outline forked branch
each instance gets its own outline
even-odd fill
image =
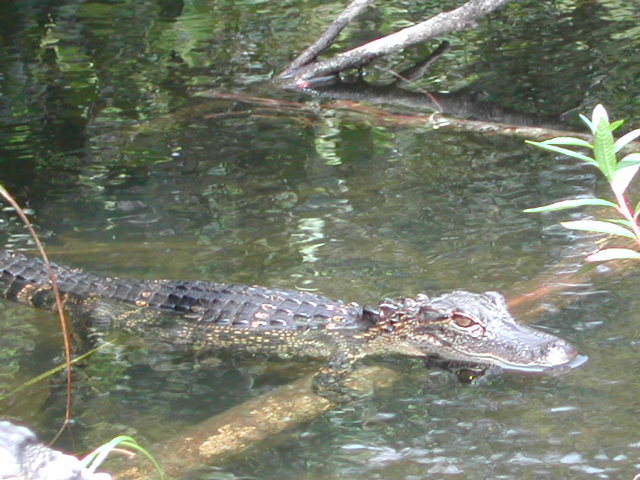
[[[345,9],[330,25],[317,40],[300,54],[281,75],[283,78],[294,74],[296,70],[314,61],[316,57],[330,46],[340,33],[347,25],[361,14],[371,4],[376,0],[353,0]]]
[[[440,13],[427,20],[328,59],[319,61],[313,61],[320,51],[326,49],[344,26],[363,11],[372,2],[361,0],[352,2],[342,15],[325,32],[318,41],[311,46],[288,67],[279,77],[289,82],[298,83],[314,78],[320,78],[337,74],[348,69],[361,67],[382,56],[398,52],[406,48],[449,33],[475,27],[478,20],[513,0],[471,0],[456,9]]]

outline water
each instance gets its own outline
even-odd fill
[[[219,280],[308,289],[330,297],[371,304],[383,297],[458,289],[512,291],[543,274],[575,267],[581,257],[575,252],[592,241],[554,226],[565,215],[525,215],[521,209],[603,189],[590,169],[537,152],[518,139],[399,126],[339,110],[271,107],[237,98],[247,95],[293,102],[310,100],[270,89],[264,82],[285,65],[294,44],[298,49],[314,37],[317,22],[338,11],[341,5],[251,2],[92,2],[20,2],[0,10],[2,25],[0,160],[1,181],[28,208],[55,261],[120,276]],[[385,360],[386,365],[404,373],[391,390],[378,392],[365,408],[342,407],[293,432],[279,445],[189,478],[500,478],[632,478],[638,472],[637,385],[638,310],[635,273],[617,277],[604,277],[567,293],[568,307],[552,299],[534,322],[574,343],[591,361],[562,377],[506,374],[476,386],[461,385],[447,372],[426,370],[418,360]],[[116,334],[111,347],[96,354],[78,374],[74,437],[63,439],[63,447],[82,452],[125,432],[150,445],[214,414],[299,376],[309,366],[248,361],[219,365],[205,359],[174,358],[148,344]],[[563,68],[554,63],[555,82],[543,75],[552,59],[540,59],[521,38],[529,31],[549,51],[559,50],[557,29],[570,24],[584,32],[584,14],[557,6],[547,13],[558,22],[543,21],[533,6],[512,6],[537,26],[517,21],[502,35],[491,24],[471,35],[451,38],[455,46],[424,84],[448,90],[475,79],[504,104],[548,114],[571,108],[577,101],[605,101],[615,114],[636,121],[632,98],[613,88],[621,85],[632,91],[636,80],[625,74],[637,41],[624,19],[613,25],[614,5],[600,6],[592,41],[608,39],[598,45],[598,64],[577,39],[561,44]],[[60,362],[60,338],[52,315],[2,302],[0,387],[5,392]],[[36,386],[2,404],[2,413],[22,419],[48,439],[62,420],[64,390],[56,382]],[[371,36],[373,31],[391,29],[417,7],[406,1],[398,11],[372,12],[354,35]],[[27,250],[32,244],[10,211],[1,214],[3,244]],[[196,96],[211,91],[237,97],[213,98]],[[496,60],[485,56],[487,51],[509,53]],[[509,47],[495,48],[498,34]]]

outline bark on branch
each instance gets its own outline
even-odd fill
[[[354,0],[345,9],[331,24],[320,37],[317,41],[302,52],[289,66],[286,71],[281,74],[282,78],[292,75],[297,69],[310,63],[322,52],[329,47],[339,34],[346,26],[363,12],[363,11],[376,0]]]
[[[284,79],[293,79],[294,83],[314,78],[330,76],[351,68],[360,67],[379,57],[400,51],[406,48],[451,32],[463,30],[474,27],[479,19],[513,0],[471,0],[458,8],[450,11],[440,13],[427,20],[328,59],[301,66],[299,58],[286,69],[280,77]],[[307,55],[306,61],[310,61],[315,57]],[[326,31],[323,37],[330,38]]]

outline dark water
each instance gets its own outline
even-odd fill
[[[525,215],[521,209],[603,189],[590,169],[534,151],[519,139],[378,124],[375,119],[331,109],[268,108],[252,102],[210,97],[211,92],[313,102],[272,88],[266,83],[341,8],[341,3],[174,1],[53,2],[4,2],[0,7],[0,181],[26,206],[56,261],[120,276],[222,280],[307,289],[332,297],[372,304],[382,297],[455,289],[515,291],[513,286],[580,260],[580,249],[591,241],[554,225],[562,216]],[[560,310],[551,305],[534,322],[574,343],[591,358],[587,365],[562,377],[503,376],[474,387],[459,384],[447,372],[431,371],[408,359],[388,363],[406,374],[391,390],[377,393],[365,411],[343,407],[294,432],[284,444],[218,469],[205,470],[196,478],[378,478],[382,479],[455,478],[632,478],[639,471],[637,351],[640,330],[636,275],[608,277],[569,291],[570,305]],[[525,112],[559,114],[579,105],[607,104],[611,111],[637,125],[637,6],[611,2],[550,3],[544,10],[525,2],[511,7],[474,32],[451,36],[452,48],[421,87],[450,91],[470,84],[487,92],[488,98]],[[95,355],[80,374],[75,412],[78,428],[63,444],[82,452],[124,432],[150,444],[294,377],[301,366],[276,367],[260,362],[225,367],[171,358],[148,345],[116,335],[112,346]],[[60,362],[60,338],[52,315],[3,302],[0,318],[0,388],[5,392]],[[4,403],[2,413],[32,424],[45,438],[55,432],[65,407],[62,389],[54,384],[36,386]],[[348,32],[353,37],[370,38],[398,27],[406,18],[424,16],[423,3],[403,2],[372,11]],[[27,250],[32,244],[10,210],[0,216],[4,245]],[[396,60],[408,62],[427,47]]]

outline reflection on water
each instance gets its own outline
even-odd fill
[[[303,218],[299,220],[299,233],[292,234],[292,242],[301,245],[299,247],[303,262],[315,262],[319,260],[315,253],[320,248],[324,245],[323,239],[324,237],[323,233],[325,222],[320,218]]]
[[[590,240],[554,226],[559,216],[522,214],[522,209],[600,190],[592,170],[568,161],[560,163],[514,139],[378,125],[334,110],[311,113],[268,110],[227,100],[206,100],[190,95],[201,88],[266,96],[259,83],[286,64],[293,48],[307,44],[324,18],[316,13],[339,10],[340,5],[255,2],[144,2],[7,2],[17,8],[0,7],[4,50],[0,51],[0,150],[1,180],[29,209],[55,260],[96,271],[133,277],[224,280],[309,289],[330,297],[367,304],[389,296],[460,289],[505,291],[546,271],[566,271],[580,262],[575,242]],[[575,301],[559,312],[550,305],[536,323],[574,342],[591,361],[562,377],[504,375],[473,387],[458,384],[447,372],[428,372],[419,361],[388,361],[405,376],[391,391],[381,392],[364,408],[345,406],[293,433],[285,444],[224,467],[238,477],[279,478],[632,478],[638,471],[640,440],[637,432],[638,310],[633,276],[577,287],[568,293]],[[520,1],[509,8],[515,21],[484,24],[464,46],[459,40],[426,82],[450,90],[477,80],[510,107],[540,111],[569,108],[584,99],[604,101],[618,117],[634,113],[635,59],[623,57],[638,41],[630,24],[615,2],[556,3],[543,11]],[[77,384],[75,448],[85,450],[126,431],[150,443],[299,375],[314,366],[181,358],[122,335],[113,335],[113,346],[93,356]],[[58,336],[49,315],[3,303],[0,384],[4,391],[59,362]],[[14,400],[9,412],[31,423],[46,436],[57,428],[64,401],[54,383],[40,388],[28,403]],[[397,10],[373,11],[361,28],[390,29],[415,7],[401,3]],[[4,245],[23,249],[31,243],[12,213],[0,216]],[[461,78],[465,64],[474,73]]]

